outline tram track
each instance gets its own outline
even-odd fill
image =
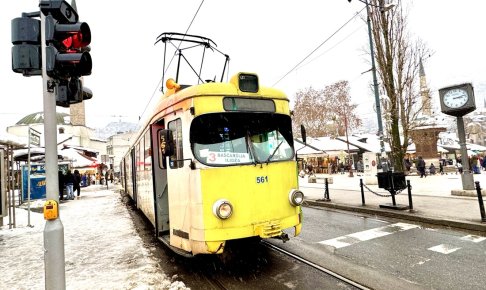
[[[261,244],[269,249],[273,250],[299,261],[300,262],[317,270],[333,277],[357,289],[368,290],[372,289],[365,286],[347,278],[331,270],[316,264],[298,255],[292,253],[284,249],[274,245],[266,241],[262,241]]]

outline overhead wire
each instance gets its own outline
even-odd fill
[[[150,103],[152,102],[153,98],[161,85],[163,85],[162,82],[163,82],[163,78],[161,78],[157,84],[153,92],[151,97],[147,103],[142,113],[139,117],[139,123],[141,119],[141,118],[145,113]],[[192,25],[202,6],[205,0],[202,0],[190,23],[187,28],[184,34],[183,39],[188,32]],[[165,75],[165,74],[170,66],[175,56],[175,54],[174,54],[171,59],[165,70],[163,75]],[[183,42],[181,41],[178,46],[176,50],[177,51],[179,50],[180,46]]]
[[[352,17],[348,20],[339,28],[326,39],[320,44],[312,51],[299,62],[289,71],[276,82],[272,85],[272,87],[276,85],[286,77],[292,72],[298,68],[303,62],[313,54],[321,47],[326,43],[339,32],[348,24],[360,14],[360,13],[367,7],[363,8],[359,11]]]

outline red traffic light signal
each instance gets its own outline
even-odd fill
[[[65,0],[41,0],[39,5],[42,14],[45,15],[45,24],[43,28],[45,33],[46,47],[45,51],[46,59],[46,74],[53,79],[56,86],[56,105],[66,107],[92,97],[92,91],[83,87],[80,77],[91,74],[92,62],[89,45],[91,41],[91,33],[89,25],[84,22],[78,22],[78,13]]]
[[[49,45],[46,50],[47,64],[47,74],[54,78],[63,78],[78,77],[91,74],[92,62],[88,46],[91,41],[91,32],[88,24],[83,22],[79,23],[72,23],[64,24],[57,22],[52,15],[48,15],[45,22],[46,36],[46,41]]]
[[[52,16],[46,16],[46,42],[54,44],[58,50],[68,51],[77,49],[82,50],[90,44],[91,40],[91,32],[88,24],[84,22],[77,23],[71,24],[63,24],[56,22]]]

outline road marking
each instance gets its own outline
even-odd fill
[[[373,239],[389,235],[395,233],[419,227],[419,226],[411,224],[403,223],[396,223],[386,226],[377,228],[351,234],[331,239],[318,242],[320,244],[327,245],[333,247],[337,249],[352,245],[363,241],[367,241]]]
[[[456,247],[452,245],[443,244],[439,244],[441,245],[438,245],[427,249],[429,250],[440,253],[445,254],[449,254],[458,250],[462,248],[460,247]]]
[[[469,235],[465,236],[459,239],[467,241],[471,241],[475,243],[478,243],[484,240],[486,240],[486,237],[483,237],[475,235]]]

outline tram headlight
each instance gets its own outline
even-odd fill
[[[216,201],[213,206],[213,214],[219,218],[222,219],[228,219],[231,215],[233,211],[233,208],[230,202],[224,199],[219,199],[221,200]]]
[[[302,204],[304,200],[304,195],[302,191],[294,189],[292,189],[289,194],[289,200],[292,206],[298,206]]]

